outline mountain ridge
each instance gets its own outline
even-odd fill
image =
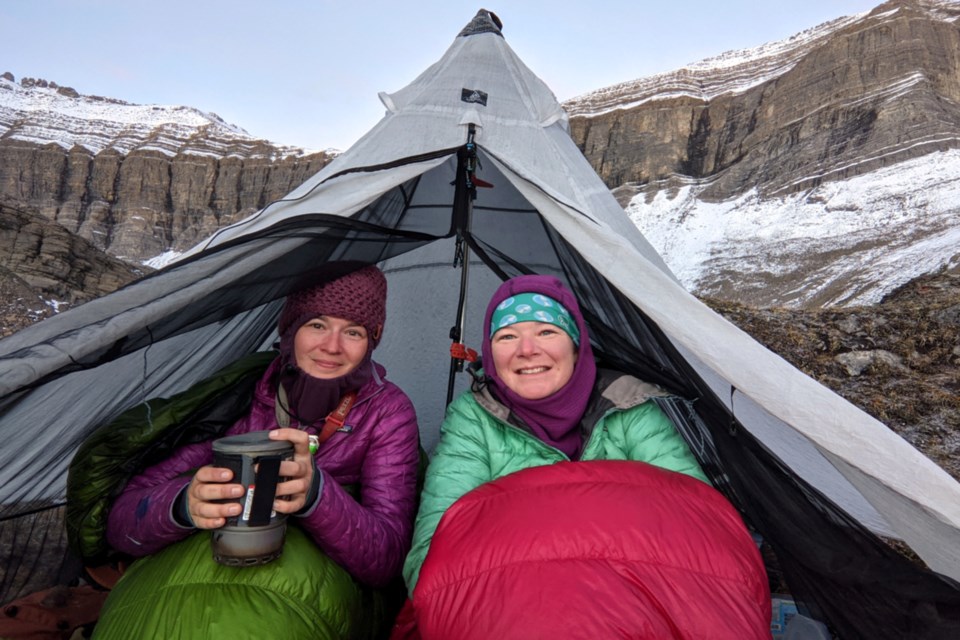
[[[136,266],[110,256],[82,238],[35,212],[13,208],[0,204],[0,299],[4,302],[0,307],[0,338],[56,313],[108,293],[150,272],[150,268]]]
[[[211,114],[189,107],[134,104],[111,98],[84,96],[72,88],[26,77],[18,84],[10,71],[0,76],[0,204],[37,213],[112,256],[137,265],[171,250],[185,250],[220,228],[253,213],[272,201],[282,197],[331,160],[334,154],[276,145],[255,137]]]
[[[678,95],[669,74],[588,95],[572,105],[571,135],[643,233],[689,290],[708,296],[723,296],[756,306],[786,305],[812,309],[820,305],[869,304],[910,279],[960,262],[954,235],[960,200],[957,195],[960,172],[953,167],[960,149],[960,5],[942,0],[891,0],[861,15],[837,19],[780,42],[728,54],[692,66],[699,69],[699,83],[711,90]],[[923,190],[902,181],[901,192],[890,191],[890,176],[900,171],[920,178]],[[755,76],[732,85],[717,59],[737,69],[755,69]],[[591,95],[604,107],[588,110]],[[844,198],[844,189],[863,197]],[[935,185],[929,177],[944,175]]]
[[[628,109],[650,100],[662,100],[680,97],[689,97],[707,101],[727,93],[738,93],[786,73],[817,43],[852,25],[862,24],[865,20],[882,18],[902,9],[911,10],[917,9],[938,20],[953,21],[960,17],[960,8],[951,0],[891,0],[869,11],[830,20],[780,40],[745,49],[734,49],[697,61],[689,63],[677,69],[608,86],[573,97],[562,103],[570,117],[595,117],[614,109]]]
[[[608,87],[567,102],[572,136],[639,228],[689,290],[703,296],[725,298],[761,307],[783,305],[799,308],[871,304],[908,280],[960,263],[954,220],[960,212],[960,29],[960,5],[942,0],[892,0],[864,13],[831,20],[783,40],[702,60],[670,73]],[[292,147],[274,147],[215,116],[192,108],[133,105],[117,99],[88,96],[48,81],[25,78],[17,85],[9,72],[0,77],[0,203],[42,215],[110,255],[129,262],[157,266],[221,228],[284,196],[333,157]],[[683,95],[673,77],[693,88]],[[112,117],[100,132],[91,130]],[[619,108],[607,108],[618,95]]]
[[[687,97],[706,101],[726,93],[738,93],[785,73],[810,44],[857,20],[856,16],[840,18],[823,23],[782,40],[746,49],[732,50],[684,66],[674,70],[609,86],[576,96],[562,103],[570,117],[595,117],[616,109],[629,109],[650,101]],[[757,66],[762,69],[758,75]]]
[[[222,157],[261,157],[277,160],[288,157],[301,157],[319,152],[292,146],[282,146],[250,135],[244,129],[226,122],[216,114],[186,106],[137,104],[114,98],[81,94],[74,89],[47,80],[24,77],[17,83],[13,74],[8,71],[0,75],[0,129],[3,138],[46,144],[51,142],[67,150],[79,145],[94,156],[109,149],[125,155],[135,151],[156,151],[171,156],[181,153]]]

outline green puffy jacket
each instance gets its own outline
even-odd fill
[[[448,407],[437,446],[431,458],[415,526],[413,543],[403,570],[408,592],[412,597],[422,564],[427,554],[432,537],[443,514],[460,497],[482,484],[526,468],[570,460],[565,454],[509,421],[510,412],[486,390],[464,392]],[[653,399],[667,395],[658,388],[628,375],[608,370],[599,370],[594,390],[581,424],[586,441],[580,460],[628,460],[641,461],[708,481],[695,457],[677,430]]]

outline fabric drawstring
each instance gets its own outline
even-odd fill
[[[349,391],[341,398],[337,407],[326,416],[323,426],[318,435],[318,444],[321,444],[331,437],[334,432],[343,427],[345,419],[357,398],[357,391]],[[282,428],[287,428],[291,426],[291,414],[287,408],[288,404],[287,395],[283,385],[279,385],[275,405],[275,415],[278,426]]]

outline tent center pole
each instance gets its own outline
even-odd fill
[[[476,131],[474,124],[469,124],[466,145],[458,153],[458,162],[455,185],[453,219],[456,230],[456,241],[453,267],[461,268],[457,313],[454,326],[450,329],[451,347],[451,358],[446,401],[447,406],[452,400],[456,374],[463,371],[465,359],[471,361],[476,360],[476,353],[466,348],[461,341],[466,318],[466,304],[469,270],[469,246],[466,239],[469,232],[473,205],[476,195],[476,186],[474,179],[477,163],[477,151],[474,139]]]

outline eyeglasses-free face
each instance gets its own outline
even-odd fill
[[[577,354],[574,343],[567,333],[555,325],[541,322],[521,322],[499,329],[491,338],[491,349],[497,374],[506,386],[523,398],[532,400],[544,398],[551,395],[563,387],[572,377],[577,358]]]
[[[329,316],[321,316],[308,321],[299,328],[294,339],[294,352],[297,366],[310,376],[321,379],[332,379],[348,374],[362,362],[367,352],[369,342],[366,329],[361,325],[346,319]]]

